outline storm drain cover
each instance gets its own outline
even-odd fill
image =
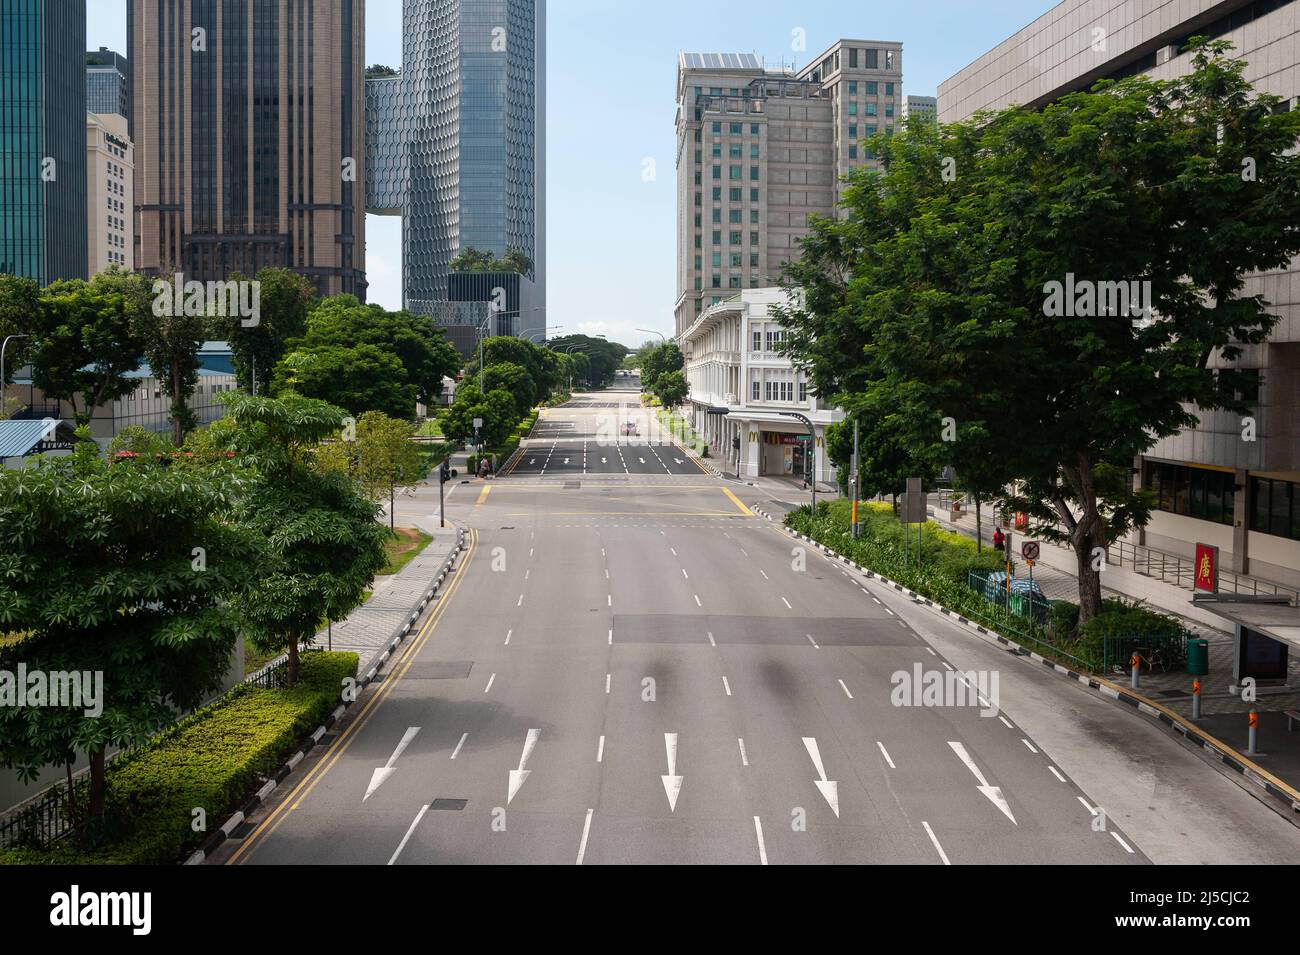
[[[436,798],[430,805],[430,809],[437,811],[441,810],[448,811],[461,811],[466,807],[468,800],[459,798]]]

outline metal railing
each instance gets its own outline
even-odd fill
[[[0,847],[8,848],[19,847],[46,848],[75,829],[75,823],[69,791],[66,784],[56,784],[0,819]]]

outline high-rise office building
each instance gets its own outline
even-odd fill
[[[98,115],[117,114],[125,118],[129,116],[130,106],[129,79],[129,68],[125,57],[102,46],[97,52],[87,52],[86,60],[87,110]]]
[[[472,247],[500,256],[516,248],[531,260],[532,307],[519,316],[518,334],[535,337],[545,333],[545,0],[405,0],[403,66],[400,77],[384,76],[368,79],[368,153],[373,177],[368,205],[373,213],[402,215],[404,307],[421,314],[440,314],[434,303],[448,301],[450,262],[460,250]]]
[[[59,279],[86,277],[87,266],[86,177],[85,161],[86,85],[84,61],[86,30],[86,0],[3,0],[0,9],[0,164],[0,272],[27,276],[43,284]]]
[[[743,289],[774,286],[780,282],[783,265],[798,256],[798,240],[807,234],[809,215],[832,216],[841,191],[841,178],[855,168],[876,163],[868,141],[873,135],[892,135],[902,118],[902,45],[896,42],[840,39],[802,69],[768,68],[754,54],[680,54],[677,78],[677,122],[678,293],[675,305],[676,332],[680,336],[704,310]]]
[[[287,267],[308,277],[320,294],[350,293],[364,298],[365,215],[364,0],[129,0],[128,28],[132,99],[130,137],[136,148],[136,265],[147,274],[185,273],[187,280],[223,280],[236,271],[249,276],[265,266]]]
[[[127,270],[134,270],[133,214],[134,180],[134,149],[128,137],[126,117],[115,112],[106,114],[86,113],[86,145],[88,274],[93,276],[114,266]]]
[[[1234,367],[1253,373],[1257,381],[1243,397],[1255,405],[1255,440],[1244,440],[1241,416],[1229,412],[1194,409],[1199,424],[1158,442],[1136,462],[1137,478],[1155,497],[1156,509],[1146,527],[1130,535],[1132,542],[1190,558],[1197,542],[1219,546],[1224,568],[1293,587],[1300,586],[1300,349],[1300,259],[1246,278],[1240,296],[1261,295],[1279,320],[1264,343],[1244,345]],[[1283,0],[1154,0],[1136,5],[1125,0],[1065,0],[939,85],[939,119],[945,123],[969,119],[980,110],[997,110],[1014,104],[1037,109],[1071,92],[1088,90],[1099,80],[1141,74],[1166,80],[1191,71],[1193,58],[1187,42],[1196,35],[1231,42],[1233,56],[1246,61],[1244,75],[1258,91],[1279,96],[1283,110],[1300,108],[1300,1]],[[1212,368],[1230,364],[1217,352],[1208,359]]]
[[[903,103],[903,116],[905,120],[912,117],[917,117],[925,121],[933,122],[937,120],[937,97],[925,96],[907,95]]]

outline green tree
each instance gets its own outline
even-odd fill
[[[1156,441],[1196,424],[1200,408],[1249,413],[1237,395],[1241,374],[1213,372],[1211,358],[1235,360],[1246,344],[1262,342],[1276,320],[1262,296],[1241,294],[1247,274],[1281,267],[1300,251],[1300,160],[1294,153],[1300,115],[1278,112],[1276,97],[1256,95],[1243,78],[1244,62],[1228,58],[1226,43],[1197,44],[1190,73],[1168,81],[1135,76],[1072,95],[1037,111],[1014,108],[926,133],[918,126],[876,144],[886,171],[859,173],[845,192],[846,215],[816,225],[805,249],[822,268],[793,267],[786,279],[806,290],[806,303],[788,316],[792,351],[811,371],[820,394],[860,392],[893,411],[900,437],[932,445],[944,416],[968,427],[976,449],[995,443],[1022,493],[1007,503],[1036,517],[1035,534],[1067,541],[1076,553],[1082,624],[1101,612],[1099,557],[1106,545],[1148,517],[1149,498],[1132,488],[1131,461]],[[1121,288],[1141,307],[1141,315],[1126,310]]]
[[[458,389],[456,399],[443,421],[444,434],[452,441],[472,441],[475,433],[472,420],[479,417],[484,422],[479,432],[480,443],[486,448],[496,447],[506,440],[517,425],[520,417],[515,411],[515,399],[509,392],[501,389],[490,391],[484,397],[479,391],[476,384],[467,379]]]
[[[376,521],[378,510],[345,476],[316,468],[312,463],[322,440],[339,432],[346,423],[343,409],[292,393],[276,399],[233,393],[227,400],[227,421],[210,429],[222,449],[234,452],[237,463],[256,475],[247,491],[237,499],[233,519],[263,540],[265,552],[255,584],[239,597],[238,605],[243,631],[263,652],[287,652],[287,683],[297,682],[300,645],[310,642],[324,620],[340,620],[361,602],[374,577],[386,564],[383,543],[389,531]]]
[[[154,377],[163,384],[171,400],[170,411],[173,443],[178,446],[183,442],[185,433],[195,427],[196,419],[188,404],[197,383],[200,365],[199,352],[206,338],[211,319],[205,316],[192,316],[184,314],[167,314],[174,310],[153,307],[149,313],[138,315],[136,333]],[[170,294],[170,284],[163,279],[153,284],[153,295]]]
[[[0,273],[0,342],[12,335],[16,335],[27,331],[31,324],[31,318],[41,306],[40,289],[36,282],[29,278]],[[4,356],[4,385],[11,381],[15,370],[26,363],[31,340],[25,337],[10,340]],[[15,400],[5,394],[5,404],[0,405],[0,420],[7,418],[17,405]]]
[[[228,519],[241,485],[226,472],[175,472],[144,460],[107,463],[84,428],[72,456],[40,458],[30,469],[0,470],[0,627],[20,638],[0,641],[0,668],[13,672],[20,661],[32,672],[97,674],[102,681],[101,713],[88,700],[84,707],[50,706],[0,707],[0,763],[31,779],[45,765],[71,764],[79,751],[89,757],[89,819],[98,824],[105,816],[105,748],[138,744],[217,689],[229,665],[237,634],[229,605],[247,583],[248,569],[257,565],[257,541],[246,528]]]
[[[583,377],[588,379],[591,386],[595,388],[603,388],[613,381],[614,376],[628,352],[627,347],[619,343],[584,335],[567,335],[550,341],[550,347],[557,351],[569,350],[572,355],[585,355],[589,365],[588,372]]]
[[[688,384],[681,369],[660,374],[656,380],[653,390],[655,395],[665,408],[674,408],[678,406],[685,400],[689,393]]]
[[[490,251],[480,250],[472,246],[465,246],[450,261],[449,265],[451,272],[466,272],[489,271],[493,261],[493,256]]]
[[[260,312],[256,325],[244,326],[246,319],[236,315],[212,318],[212,334],[227,341],[232,351],[232,361],[239,386],[246,391],[252,392],[255,372],[259,392],[270,381],[273,369],[288,351],[288,343],[305,333],[308,312],[315,299],[315,291],[310,281],[304,276],[285,268],[267,267],[257,272],[256,281],[260,283],[259,304]],[[232,281],[246,281],[241,275],[231,275]]]
[[[341,295],[320,300],[311,311],[304,334],[289,343],[292,350],[331,347],[355,348],[362,345],[371,345],[393,355],[400,361],[408,383],[415,387],[416,400],[429,405],[442,395],[442,378],[454,376],[461,365],[460,355],[429,318],[404,311],[388,311],[377,305],[360,303],[353,295]],[[400,417],[411,417],[414,411],[413,407]]]
[[[395,355],[374,345],[364,344],[353,347],[331,345],[309,346],[296,349],[287,354],[275,368],[270,392],[278,397],[290,391],[339,406],[357,417],[367,411],[380,411],[393,417],[409,419],[415,415],[416,387],[409,383],[400,361]]]
[[[642,388],[654,394],[657,380],[661,375],[682,370],[684,366],[684,357],[675,341],[665,341],[642,353],[641,365],[642,373]]]
[[[35,384],[49,399],[69,402],[78,423],[87,424],[94,409],[126,395],[136,384],[126,375],[139,369],[144,348],[138,332],[151,314],[152,295],[147,279],[113,269],[97,275],[89,281],[75,280],[54,282],[44,290],[40,306],[28,315],[24,327],[32,337],[27,346]]]
[[[504,362],[486,366],[484,370],[484,387],[489,393],[496,389],[505,390],[513,396],[516,421],[523,417],[533,406],[537,398],[535,384],[525,368],[517,364]]]
[[[346,428],[339,438],[322,446],[316,457],[317,466],[323,470],[340,472],[356,480],[367,497],[372,501],[387,500],[389,505],[390,530],[394,525],[393,504],[396,488],[416,485],[428,475],[419,445],[412,441],[417,427],[411,422],[390,417],[380,412],[364,412],[356,421],[353,435]]]
[[[147,461],[154,461],[175,451],[177,447],[170,443],[167,438],[140,425],[128,425],[120,430],[108,443],[107,454],[110,459],[115,455],[124,453],[137,456]]]

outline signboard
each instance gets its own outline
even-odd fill
[[[1026,529],[1028,524],[1027,515],[1025,512],[1017,512],[1015,515],[1015,528],[1022,530]]]
[[[1039,558],[1040,550],[1040,546],[1038,542],[1031,541],[1027,541],[1022,544],[1021,551],[1023,557],[1029,561],[1034,561]]]
[[[1218,567],[1219,547],[1198,542],[1195,547],[1194,582],[1194,589],[1217,594],[1218,588]]]

